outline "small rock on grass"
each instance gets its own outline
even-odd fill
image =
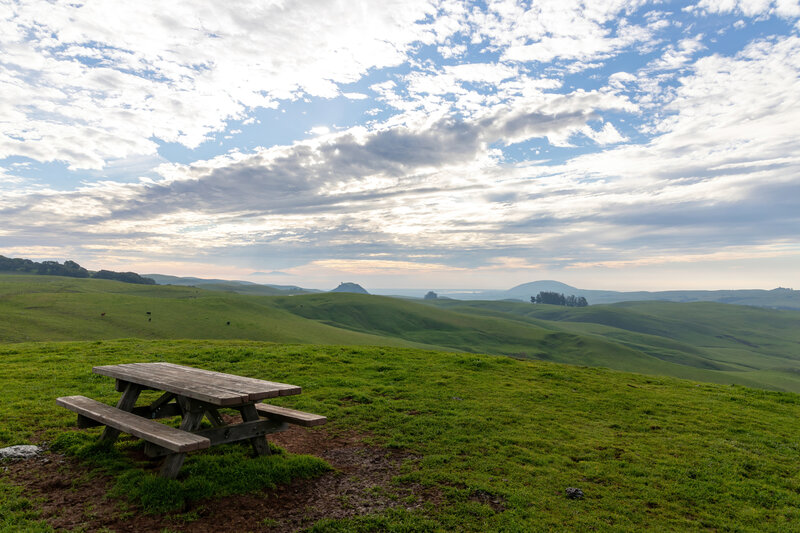
[[[33,445],[16,445],[0,449],[0,459],[27,459],[38,455],[43,451],[40,447]]]
[[[583,499],[584,495],[583,491],[579,488],[569,487],[565,490],[567,498],[572,499]]]

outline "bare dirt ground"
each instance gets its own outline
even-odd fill
[[[58,454],[50,454],[4,465],[6,469],[4,475],[14,483],[24,487],[28,497],[37,501],[43,517],[57,530],[137,532],[159,532],[165,530],[187,532],[285,532],[298,531],[309,527],[322,518],[340,518],[379,513],[391,507],[402,507],[410,510],[422,507],[425,502],[435,502],[440,498],[434,492],[418,486],[400,486],[392,481],[404,460],[413,459],[409,454],[366,445],[358,434],[334,435],[322,429],[313,430],[293,426],[287,431],[269,436],[270,440],[292,453],[312,454],[328,461],[336,470],[310,480],[298,480],[264,493],[198,501],[179,515],[144,515],[134,506],[105,496],[113,482],[111,478],[89,474],[84,464]]]

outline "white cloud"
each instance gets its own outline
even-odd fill
[[[628,140],[624,135],[620,134],[618,130],[609,122],[605,122],[599,131],[595,130],[588,126],[587,126],[580,131],[590,138],[598,144],[602,146],[613,144],[617,144]]]
[[[325,135],[329,133],[330,133],[330,129],[328,127],[324,126],[318,126],[311,128],[308,133],[314,135]]]
[[[527,62],[573,61],[588,67],[595,60],[602,60],[631,45],[651,41],[652,29],[628,24],[625,18],[619,18],[620,13],[632,12],[645,3],[616,1],[586,3],[576,0],[551,0],[533,3],[528,10],[511,1],[490,3],[487,13],[474,13],[471,19],[479,34],[487,36],[495,45],[503,49],[502,59],[506,61]]]
[[[750,17],[754,17],[768,15],[776,15],[782,17],[789,18],[800,17],[800,2],[797,0],[702,0],[692,7],[709,13],[735,13]]]
[[[673,70],[681,68],[688,63],[697,52],[706,48],[702,41],[704,36],[701,34],[691,38],[682,39],[674,46],[669,44],[660,58],[650,64],[648,68],[653,71]]]
[[[0,24],[0,94],[0,155],[20,154],[39,161],[66,160],[75,168],[96,168],[77,189],[64,191],[15,176],[34,172],[36,165],[0,168],[0,221],[4,250],[19,250],[36,241],[39,250],[64,249],[90,256],[129,259],[137,255],[210,263],[214,254],[227,258],[239,250],[290,260],[271,267],[302,274],[350,264],[353,272],[467,272],[656,265],[677,258],[735,259],[749,250],[795,243],[800,221],[800,140],[800,36],[764,37],[732,54],[698,32],[687,12],[643,14],[647,25],[637,26],[624,19],[644,3],[563,1],[524,3],[499,1],[465,7],[461,2],[438,2],[435,16],[413,23],[434,8],[423,2],[416,11],[395,4],[343,13],[320,3],[312,18],[310,4],[284,6],[272,21],[262,22],[275,6],[260,4],[244,18],[241,4],[201,6],[195,17],[181,17],[196,8],[172,4],[146,25],[152,4],[126,5],[124,15],[134,22],[130,35],[115,35],[124,25],[113,19],[107,27],[96,21],[108,4],[96,3],[80,9],[58,4],[34,25],[31,8],[23,6]],[[217,131],[257,123],[251,108],[282,105],[282,99],[308,100],[311,95],[332,99],[330,109],[357,108],[356,125],[344,131],[309,114],[298,128],[314,138],[250,148],[191,163],[164,162],[153,155],[156,139],[195,145]],[[727,29],[737,17],[788,13],[788,4],[721,2]],[[370,88],[347,93],[368,72]],[[237,140],[256,137],[259,129],[249,126]],[[24,30],[40,32],[28,47]],[[611,56],[624,53],[620,60],[599,69]],[[709,23],[701,29],[713,38],[716,29]],[[372,98],[370,105],[344,101]],[[73,25],[64,20],[78,12]]]
[[[245,118],[249,109],[276,106],[279,99],[294,99],[306,94],[329,98],[340,94],[337,84],[354,82],[370,69],[400,64],[414,41],[431,39],[428,27],[414,22],[435,11],[428,1],[365,3],[360,9],[341,9],[338,5],[323,1],[296,3],[288,10],[281,3],[247,2],[206,3],[146,1],[122,4],[108,0],[76,5],[32,0],[11,5],[2,18],[0,86],[0,158],[18,154],[41,161],[65,160],[73,168],[102,168],[107,160],[139,154],[155,154],[155,139],[194,147],[208,139],[211,133],[224,130],[227,120]]]

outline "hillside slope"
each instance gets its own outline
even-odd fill
[[[104,281],[38,276],[32,277],[0,275],[0,342],[113,339],[118,338],[171,339],[244,339],[277,342],[403,346],[495,354],[724,383],[732,383],[800,392],[798,313],[709,304],[642,303],[574,309],[509,302],[462,302],[450,300],[417,301],[348,293],[325,293],[286,297],[252,296],[173,286],[140,286]]]
[[[698,369],[694,375],[670,374],[685,377],[721,382],[746,376],[750,385],[800,391],[800,312],[711,303],[635,302],[577,308],[498,301],[471,301],[438,300],[424,302],[429,305],[484,317],[503,318],[546,327],[557,327],[577,334],[598,336],[666,361]],[[700,369],[720,371],[716,378],[711,378]]]
[[[4,371],[0,402],[4,423],[0,433],[0,445],[61,440],[92,443],[100,429],[75,431],[75,414],[52,406],[54,396],[81,394],[112,404],[118,397],[113,381],[90,373],[93,365],[159,360],[301,385],[304,393],[274,401],[286,406],[326,415],[330,422],[325,430],[299,430],[305,435],[349,435],[350,450],[364,454],[374,445],[383,446],[383,455],[403,458],[402,470],[394,481],[364,488],[408,506],[385,510],[354,509],[347,494],[341,494],[342,519],[320,523],[314,531],[738,531],[793,532],[800,521],[800,483],[796,463],[800,447],[800,395],[764,391],[499,357],[390,348],[282,345],[237,341],[130,341],[0,345]],[[150,490],[179,495],[170,514],[160,514],[164,530],[210,527],[203,510],[219,503],[197,499],[196,473],[165,483],[144,478]],[[0,473],[0,530],[36,530],[36,511],[47,498],[25,495]],[[148,502],[135,498],[141,491],[115,491],[110,504],[87,512],[76,530],[99,530],[98,516],[121,499],[128,520],[138,519]],[[230,493],[222,500],[254,524],[275,522],[247,503],[265,496],[257,484],[251,497]],[[96,465],[86,453],[76,464],[75,480],[51,491],[71,491],[96,482]],[[144,466],[130,460],[107,474],[112,484],[131,483]],[[189,454],[185,468],[192,472],[203,459],[223,460],[221,448]],[[218,467],[213,483],[229,483],[239,470]],[[565,496],[566,487],[579,487],[586,497],[575,501]],[[305,486],[316,490],[313,480],[280,493],[283,498]],[[128,440],[116,446],[123,453],[136,447]],[[239,454],[236,461],[258,461]],[[291,459],[278,456],[268,460],[278,462]]]
[[[411,346],[415,343],[340,329],[304,319],[270,305],[269,298],[203,290],[193,287],[165,286],[144,286],[105,281],[42,276],[0,275],[0,342],[83,340],[124,338],[163,339],[245,339],[278,342],[341,343],[349,344]]]

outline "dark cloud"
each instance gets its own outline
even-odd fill
[[[137,195],[112,206],[111,218],[120,219],[149,217],[174,211],[188,210],[212,213],[291,213],[314,209],[335,210],[344,203],[370,202],[405,194],[412,188],[417,194],[423,189],[429,192],[439,190],[435,184],[428,185],[417,173],[422,169],[439,168],[471,161],[485,150],[490,142],[511,140],[520,136],[539,136],[584,124],[592,115],[586,111],[551,115],[505,110],[477,121],[443,119],[422,130],[398,127],[369,133],[359,139],[352,133],[345,133],[319,144],[301,143],[281,149],[276,155],[260,154],[217,168],[194,166],[189,169],[197,177],[160,184],[141,185]],[[374,175],[396,179],[397,186],[345,194],[328,194],[324,192],[330,185],[363,180]]]

